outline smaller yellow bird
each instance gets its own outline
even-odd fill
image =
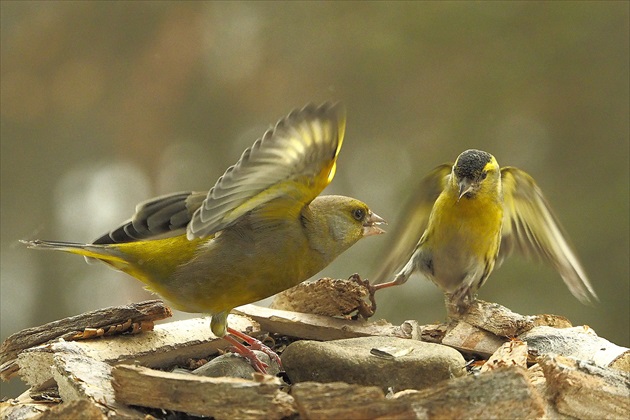
[[[158,197],[140,204],[130,220],[89,244],[35,240],[24,242],[31,248],[56,250],[82,255],[88,259],[101,261],[142,281],[148,289],[159,294],[181,311],[212,314],[211,327],[214,334],[227,340],[260,371],[265,372],[266,365],[257,358],[252,349],[263,350],[279,362],[278,356],[257,340],[227,326],[227,316],[232,308],[262,299],[292,287],[318,273],[362,237],[384,233],[378,226],[385,221],[359,200],[342,196],[318,196],[334,177],[337,157],[342,145],[345,127],[345,113],[340,105],[326,103],[318,107],[310,105],[291,113],[244,152],[239,161],[225,172],[208,192],[181,192]],[[228,334],[235,335],[251,345],[248,349]]]
[[[438,166],[422,180],[419,190],[403,211],[399,220],[403,221],[390,237],[393,244],[376,277],[376,290],[404,283],[414,271],[418,271],[442,289],[460,314],[473,302],[476,293],[494,269],[515,249],[528,256],[540,257],[553,265],[562,277],[572,294],[583,303],[590,303],[590,297],[597,299],[595,292],[541,191],[531,176],[515,167],[500,167],[495,158],[487,152],[471,149],[460,154],[455,163]],[[381,283],[399,270],[393,281]]]

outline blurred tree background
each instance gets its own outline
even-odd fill
[[[494,153],[500,164],[521,167],[537,180],[569,234],[602,302],[592,307],[581,306],[551,267],[513,258],[493,274],[479,296],[524,314],[553,313],[566,316],[576,325],[587,324],[618,345],[629,346],[629,2],[320,2],[1,2],[1,338],[26,328],[86,311],[150,298],[138,281],[102,266],[89,266],[76,256],[26,250],[17,240],[40,238],[88,242],[130,216],[137,201],[177,190],[206,190],[270,125],[293,109],[312,101],[341,100],[347,106],[348,124],[336,178],[326,192],[359,197],[395,226],[400,205],[421,176],[440,163],[453,160],[462,150],[475,147]],[[428,324],[444,319],[442,295],[432,283],[416,277],[402,287],[382,292],[376,317],[398,323],[410,318]],[[362,241],[319,274],[343,279],[355,272],[371,277],[387,244],[387,235]],[[2,386],[2,395],[15,396],[21,387],[13,382]]]

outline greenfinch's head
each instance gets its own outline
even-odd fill
[[[363,237],[385,233],[378,225],[386,223],[384,219],[372,212],[366,204],[356,199],[343,196],[331,195],[327,196],[319,196],[311,202],[310,207],[312,218],[309,224],[309,229],[317,236],[318,240],[327,242],[326,247],[335,253],[340,254]]]
[[[458,200],[463,197],[472,198],[478,193],[483,190],[490,191],[500,187],[500,168],[494,156],[486,152],[474,149],[469,149],[459,155],[452,169],[451,181],[455,184],[458,189]]]

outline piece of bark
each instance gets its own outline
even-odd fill
[[[500,348],[507,339],[501,338],[490,332],[463,321],[460,321],[455,324],[452,324],[441,341],[441,344],[454,348],[466,354],[477,355],[486,358],[490,356]]]
[[[17,397],[9,400],[0,402],[0,419],[7,420],[28,420],[37,418],[39,419],[42,413],[46,412],[52,407],[56,405],[56,403],[32,399],[28,391],[26,391]]]
[[[115,416],[122,419],[131,419],[143,417],[142,413],[120,404],[115,400],[112,386],[111,365],[101,362],[77,353],[60,353],[53,356],[53,376],[58,386],[59,392],[64,404],[77,403],[83,401],[87,402],[91,411],[98,410],[106,417]],[[87,405],[82,403],[81,407]]]
[[[365,299],[370,297],[369,282],[361,280],[356,274],[348,279],[342,279],[322,278],[316,281],[307,283],[301,283],[276,295],[269,308],[275,309],[335,317],[347,317],[351,314],[356,312],[365,319],[373,315],[375,308],[375,303],[368,305]]]
[[[559,412],[549,396],[550,395],[542,367],[537,362],[527,370],[529,381],[543,398],[545,413],[543,417],[546,420],[573,420],[574,417],[563,414]]]
[[[527,369],[528,347],[525,342],[518,340],[511,340],[500,346],[498,350],[494,352],[480,370],[481,373],[505,367],[517,366]]]
[[[49,420],[70,419],[93,420],[107,420],[108,418],[93,402],[85,399],[81,399],[66,403],[59,404],[44,412],[37,420]],[[139,412],[135,416],[130,418],[139,419],[144,418],[143,414]],[[117,416],[114,418],[127,418],[124,416]]]
[[[69,342],[65,341],[54,342],[26,350],[19,354],[18,362],[22,379],[36,390],[52,380],[52,373],[49,367],[53,364],[53,355],[62,353],[77,354],[94,360],[111,364],[134,360],[151,367],[163,367],[177,364],[184,365],[188,359],[206,357],[230,345],[225,340],[215,337],[210,331],[208,318],[196,318],[156,326],[154,331],[139,335],[105,337],[101,339]],[[247,318],[236,315],[229,315],[228,320],[230,327],[250,334],[259,328]]]
[[[460,418],[500,419],[507,418],[540,418],[544,413],[544,402],[541,396],[530,383],[526,371],[518,366],[507,368],[501,368],[487,372],[456,379],[444,381],[433,387],[418,391],[403,391],[394,395],[395,400],[409,404],[416,414],[416,418],[441,419]]]
[[[291,391],[301,419],[375,419],[385,417],[389,419],[398,417],[407,419],[414,418],[413,412],[405,402],[386,399],[382,390],[375,386],[365,386],[336,382],[331,383],[303,382],[292,386]]]
[[[440,344],[442,344],[442,341],[446,334],[448,328],[446,324],[430,324],[430,325],[419,326],[420,333],[420,337],[411,337],[414,339],[419,339],[426,342],[430,342]]]
[[[531,351],[538,356],[549,354],[556,354],[564,356],[569,356],[582,361],[591,361],[599,366],[608,367],[617,361],[616,368],[623,371],[624,365],[618,361],[630,357],[630,352],[628,348],[618,346],[599,336],[589,326],[583,326],[559,329],[545,326],[538,326],[518,337],[522,340],[526,341]]]
[[[236,378],[218,378],[202,377],[180,373],[163,372],[143,367],[127,365],[120,365],[113,368],[112,374],[114,378],[113,384],[117,402],[133,405],[178,411],[194,415],[214,417],[216,419],[279,419],[293,415],[296,411],[292,397],[280,389],[281,380],[266,375],[258,382]]]
[[[70,340],[89,338],[91,336],[108,335],[128,331],[135,325],[145,324],[146,329],[149,325],[152,330],[152,322],[172,316],[171,310],[160,300],[151,300],[124,306],[110,307],[66,318],[36,327],[26,329],[9,336],[0,346],[0,378],[6,382],[17,373],[18,367],[16,363],[17,355],[23,350],[59,339]]]
[[[538,359],[545,376],[549,393],[557,409],[561,413],[578,418],[608,419],[615,418],[627,418],[630,413],[630,374],[612,369],[602,368],[592,364],[561,356],[548,355]]]
[[[361,320],[352,320],[335,318],[319,315],[300,313],[267,308],[254,305],[243,305],[232,311],[244,315],[259,323],[262,330],[298,338],[323,341],[376,335],[383,336],[392,336],[404,338],[410,338],[414,335],[419,336],[417,329],[417,323],[410,321],[400,326],[395,326],[383,320],[372,322]]]
[[[543,315],[525,316],[518,314],[499,304],[486,302],[481,300],[476,300],[470,306],[464,314],[459,315],[457,312],[449,311],[449,318],[458,321],[464,321],[469,324],[487,331],[501,337],[515,337],[537,326],[544,325],[559,328],[565,328],[573,326],[566,318],[560,316],[544,314]],[[447,309],[448,307],[448,297],[447,299]]]
[[[379,388],[339,383],[324,384],[309,382],[293,385],[291,391],[301,418],[309,419],[332,418],[367,419],[432,419],[461,418],[540,418],[544,413],[544,401],[528,380],[526,371],[522,367],[502,368],[485,373],[452,380],[446,380],[433,387],[421,391],[409,390],[394,394],[392,398],[384,398],[383,392]]]

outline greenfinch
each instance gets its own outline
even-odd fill
[[[361,238],[385,232],[377,226],[385,222],[359,200],[343,196],[317,196],[333,179],[345,129],[345,113],[340,105],[326,103],[318,107],[310,105],[289,114],[245,151],[237,163],[229,168],[208,192],[180,192],[151,199],[138,205],[131,219],[89,244],[35,240],[24,242],[31,248],[65,251],[103,262],[142,281],[149,290],[159,294],[179,310],[211,314],[211,332],[233,344],[238,352],[249,359],[257,370],[265,372],[266,365],[255,357],[254,348],[276,355],[258,341],[227,326],[227,316],[233,307],[257,301],[292,287],[316,274]],[[240,337],[251,346],[245,347],[227,333]]]
[[[542,192],[530,175],[514,167],[499,167],[496,158],[487,152],[470,149],[460,154],[455,163],[438,166],[422,180],[418,193],[403,211],[400,220],[404,221],[390,238],[395,242],[384,260],[376,280],[377,284],[399,270],[392,281],[375,285],[377,290],[406,282],[410,275],[417,271],[431,280],[446,293],[448,302],[460,313],[464,312],[473,300],[476,293],[492,272],[512,251],[517,250],[526,255],[540,257],[555,267],[573,295],[583,303],[588,303],[591,297],[597,299],[595,292]]]

